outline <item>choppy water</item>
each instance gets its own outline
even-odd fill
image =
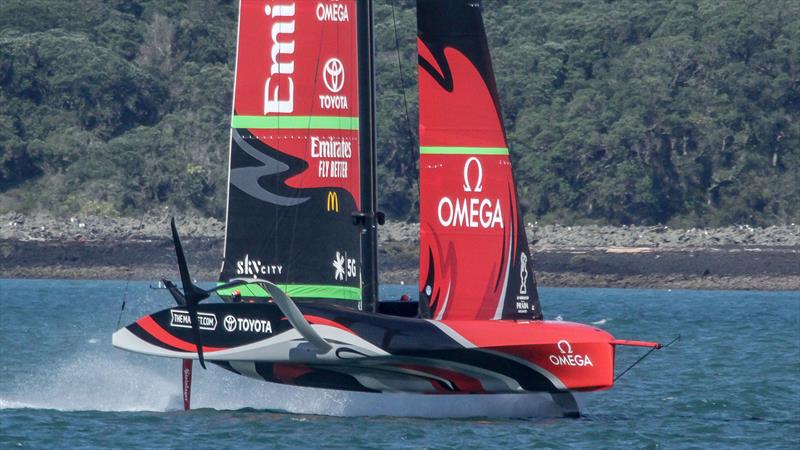
[[[167,292],[149,290],[146,283],[84,281],[0,280],[0,448],[105,447],[175,448],[314,447],[422,448],[495,447],[679,448],[684,447],[797,448],[800,444],[800,292],[760,292],[570,289],[541,289],[542,304],[547,317],[595,324],[619,337],[666,341],[681,333],[682,339],[668,349],[657,352],[633,369],[611,390],[588,397],[585,417],[578,419],[496,418],[514,411],[513,401],[487,401],[472,419],[426,419],[389,417],[385,415],[444,414],[459,403],[439,405],[429,398],[394,396],[390,401],[378,400],[368,394],[349,395],[272,385],[239,377],[212,366],[209,371],[195,370],[192,412],[180,411],[180,362],[126,353],[111,348],[110,335],[116,328],[122,297],[128,298],[121,324],[127,324],[143,314],[172,305]],[[620,349],[618,371],[635,361],[644,350]]]

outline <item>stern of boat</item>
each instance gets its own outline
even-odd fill
[[[560,321],[462,321],[442,323],[449,328],[451,336],[457,336],[463,345],[474,348],[479,351],[492,353],[525,366],[547,379],[551,385],[550,391],[594,391],[612,388],[614,378],[615,338],[609,333],[601,329],[582,324]]]

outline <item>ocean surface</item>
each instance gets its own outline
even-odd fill
[[[388,401],[369,394],[350,395],[312,389],[289,388],[239,377],[212,366],[205,372],[195,364],[192,412],[183,412],[180,394],[180,362],[132,354],[111,347],[111,332],[143,315],[173,305],[167,291],[150,289],[147,283],[112,281],[0,280],[0,448],[242,448],[253,447],[303,448],[318,447],[374,448],[800,448],[800,292],[764,292],[592,289],[540,289],[545,317],[595,324],[620,338],[667,341],[680,334],[682,338],[669,348],[653,353],[620,379],[612,390],[589,395],[584,401],[584,416],[578,419],[506,418],[513,413],[504,401],[487,400],[470,419],[397,417],[421,415],[442,416],[460,403],[437,404],[429,397],[394,395]],[[618,373],[638,359],[646,349],[620,348],[617,360]],[[409,287],[387,286],[384,292],[395,298]]]

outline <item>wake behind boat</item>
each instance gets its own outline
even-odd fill
[[[420,204],[420,281],[418,302],[379,302],[377,294],[377,230],[384,217],[376,208],[373,58],[370,0],[311,1],[241,0],[232,122],[225,252],[218,286],[208,291],[193,285],[174,222],[172,227],[183,291],[165,281],[178,306],[146,316],[113,334],[114,346],[139,353],[184,359],[185,405],[188,409],[192,360],[207,361],[236,373],[274,383],[370,393],[477,394],[541,393],[570,416],[579,413],[572,393],[608,389],[613,385],[615,345],[633,345],[658,348],[658,343],[618,340],[603,330],[581,324],[544,320],[518,200],[479,3],[473,0],[418,0]],[[225,303],[199,304],[214,293]]]

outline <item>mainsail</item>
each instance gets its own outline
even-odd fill
[[[420,300],[434,319],[542,319],[533,269],[508,153],[508,149],[479,2],[458,0],[418,0],[418,13],[420,168]]]
[[[351,214],[361,209],[356,0],[323,2],[304,0],[241,0],[231,132],[229,179],[224,259],[219,280],[224,282],[234,278],[261,278],[274,282],[295,299],[328,299],[356,305],[361,301],[361,229],[353,225]],[[266,293],[257,286],[241,287],[243,297],[267,297]]]

